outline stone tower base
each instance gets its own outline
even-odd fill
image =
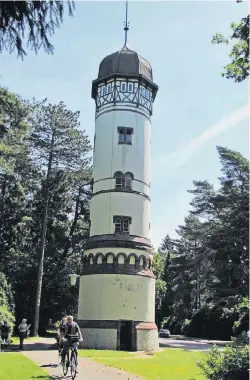
[[[84,347],[94,349],[122,350],[127,351],[154,351],[159,349],[158,334],[157,327],[154,322],[124,321],[126,320],[114,321],[108,321],[98,320],[93,321],[81,320],[78,322],[82,332],[84,340]],[[126,336],[122,333],[122,329],[127,325],[130,329],[131,333]]]

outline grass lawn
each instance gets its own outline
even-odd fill
[[[28,337],[30,338],[25,338],[24,343],[25,345],[25,342],[30,341],[38,341],[42,338],[38,337]],[[19,337],[11,337],[10,339],[12,340],[12,344],[19,344],[20,342]]]
[[[5,353],[1,352],[0,355],[0,380],[27,380],[38,379],[49,380],[49,377],[44,370],[38,367],[29,359],[18,353]]]
[[[187,380],[192,377],[196,380],[205,380],[204,376],[200,374],[200,371],[196,364],[196,359],[202,359],[206,354],[202,352],[185,351],[181,349],[173,348],[167,348],[152,355],[148,355],[139,353],[131,353],[115,351],[81,350],[79,352],[79,356],[91,358],[96,361],[114,367],[119,368],[142,377],[147,380]]]

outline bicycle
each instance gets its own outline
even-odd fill
[[[77,372],[78,361],[77,360],[77,348],[79,340],[79,337],[74,335],[69,335],[68,337],[69,347],[68,347],[64,356],[62,359],[63,375],[66,376],[68,372],[69,367],[70,367],[72,380],[74,380],[76,376]],[[68,352],[71,351],[71,354]]]

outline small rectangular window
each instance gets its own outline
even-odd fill
[[[107,87],[107,94],[111,93],[111,84],[108,84]]]
[[[133,83],[128,83],[128,92],[132,93],[133,91]]]
[[[122,188],[123,184],[122,183],[122,177],[116,177],[116,188]]]
[[[123,220],[123,232],[128,233],[129,233],[129,226],[130,222],[129,224],[129,219],[125,218]]]
[[[121,82],[121,92],[126,92],[126,82]]]
[[[146,100],[147,98],[149,101],[149,92],[146,88],[145,93]]]
[[[132,189],[132,178],[129,176],[125,176],[125,189]]]
[[[106,95],[106,86],[103,86],[102,89],[102,95]]]
[[[126,136],[126,143],[131,143],[132,141],[132,134],[126,134],[125,138]]]
[[[122,130],[121,132],[120,130],[119,135],[119,142],[124,142],[125,140],[125,135]]]
[[[120,218],[116,218],[115,221],[115,232],[122,232],[122,219]]]
[[[132,218],[127,216],[113,216],[113,221],[115,225],[115,231],[113,232],[117,233],[124,234],[122,233],[129,234],[129,227],[132,221]]]
[[[118,127],[117,130],[119,134],[118,141],[118,143],[123,144],[132,144],[132,140],[133,128],[127,127],[129,128],[123,127]]]
[[[141,94],[144,98],[145,96],[145,88],[143,87],[141,87]]]

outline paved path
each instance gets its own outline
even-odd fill
[[[160,347],[164,347],[181,348],[185,350],[198,351],[207,351],[211,349],[213,344],[215,344],[220,348],[222,349],[227,345],[231,344],[233,342],[219,341],[206,340],[198,339],[181,339],[163,338],[159,338]]]
[[[27,341],[25,342],[23,354],[35,362],[39,366],[43,368],[51,377],[49,378],[52,380],[57,380],[61,379],[70,380],[71,376],[63,377],[62,372],[62,367],[58,365],[58,357],[57,350],[51,349],[51,344],[54,344],[55,340],[53,339],[45,339],[31,342]],[[136,375],[133,375],[118,369],[109,367],[103,364],[100,364],[90,359],[86,358],[79,358],[78,372],[76,380],[84,379],[91,380],[144,380]]]

